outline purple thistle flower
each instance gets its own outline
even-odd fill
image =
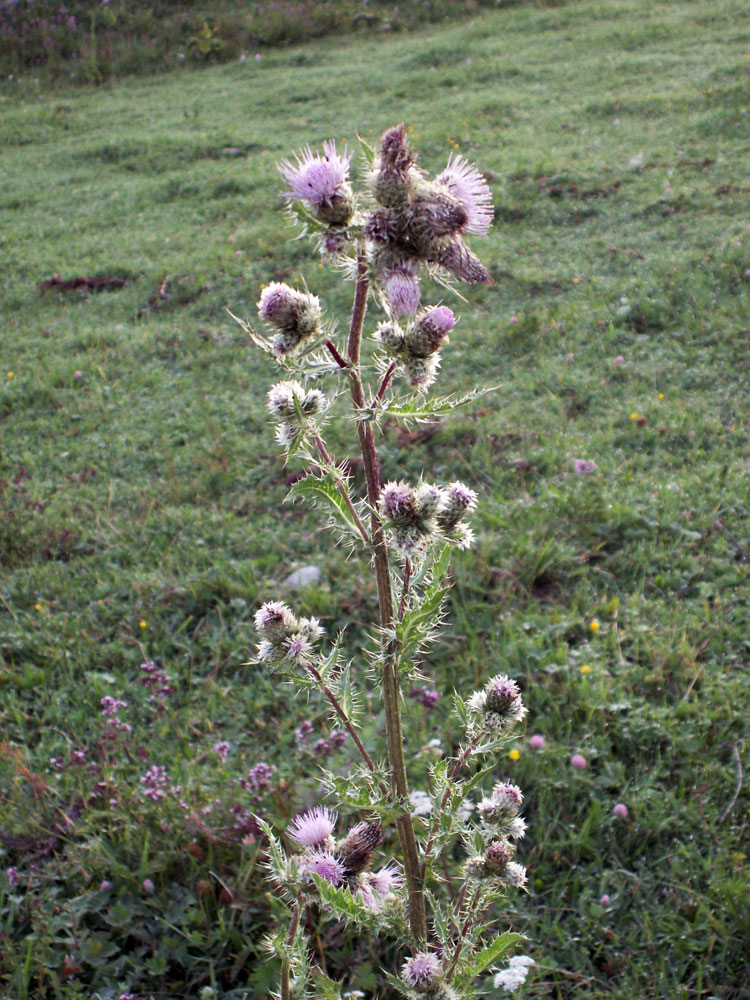
[[[335,886],[341,884],[347,873],[346,867],[330,852],[318,850],[310,854],[304,858],[303,867],[307,873],[316,875]]]
[[[383,514],[396,523],[410,523],[415,517],[415,499],[412,487],[402,482],[385,484],[382,490],[380,500],[380,506]]]
[[[313,848],[325,843],[332,835],[338,815],[332,812],[326,807],[316,807],[294,818],[288,835],[301,846]]]
[[[418,280],[409,268],[399,268],[387,272],[384,276],[384,286],[390,309],[395,317],[413,314],[417,309],[419,305],[421,294]]]
[[[461,202],[466,212],[467,221],[464,227],[465,231],[483,235],[487,233],[492,223],[494,214],[490,189],[485,179],[475,166],[460,156],[450,157],[445,169],[435,180],[447,188],[453,196]]]
[[[331,204],[335,195],[340,194],[342,186],[346,183],[351,156],[346,151],[342,154],[337,153],[334,141],[323,142],[324,156],[314,153],[308,145],[295,155],[296,164],[284,159],[279,165],[279,170],[290,189],[284,196],[307,201],[317,208],[324,204]]]
[[[369,874],[369,882],[371,886],[379,895],[384,896],[389,892],[400,889],[404,883],[404,879],[400,869],[394,862],[390,862],[385,867],[378,872]]]
[[[420,952],[404,962],[401,973],[402,978],[407,985],[418,989],[428,987],[436,983],[441,974],[441,965],[438,956],[433,953],[425,952]]]

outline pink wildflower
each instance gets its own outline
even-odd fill
[[[447,187],[451,194],[461,202],[466,212],[467,221],[464,227],[466,231],[482,235],[487,233],[492,223],[494,214],[490,189],[485,179],[475,166],[459,155],[450,158],[445,169],[436,179],[437,183]]]
[[[288,835],[300,845],[310,848],[316,847],[326,842],[333,832],[337,818],[337,814],[330,811],[325,807],[316,807],[294,818]]]
[[[279,171],[291,189],[284,195],[301,200],[306,200],[316,207],[331,203],[334,197],[341,192],[342,187],[346,183],[351,156],[345,150],[343,154],[337,153],[334,141],[323,142],[324,156],[314,153],[308,145],[295,155],[296,164],[284,159],[279,165]]]
[[[441,974],[441,967],[439,957],[433,953],[421,952],[405,961],[401,971],[402,980],[409,986],[419,988],[429,987],[437,981]]]
[[[575,768],[579,770],[584,769],[587,765],[586,758],[579,754],[574,754],[570,759],[570,764]]]
[[[387,298],[393,315],[400,316],[413,314],[418,308],[421,296],[419,284],[416,277],[410,270],[399,268],[386,273],[384,282]]]
[[[370,885],[379,895],[383,896],[391,891],[400,889],[404,882],[403,876],[399,868],[394,862],[391,862],[378,872],[370,874],[369,879]]]
[[[530,738],[529,742],[529,746],[533,749],[537,750],[539,749],[543,749],[545,745],[545,740],[543,736],[539,734],[535,734]]]
[[[143,879],[142,885],[143,891],[148,894],[152,894],[155,890],[155,883],[149,878]]]
[[[613,813],[616,817],[624,819],[628,817],[628,809],[626,805],[622,803],[617,803],[613,808]]]
[[[331,852],[318,850],[305,857],[304,862],[304,868],[306,872],[317,875],[334,886],[341,884],[346,874],[346,867]]]
[[[610,896],[607,894],[603,894],[601,897],[600,902],[603,907],[608,907],[610,904]]]
[[[596,462],[592,460],[580,459],[576,459],[574,462],[574,470],[579,475],[585,475],[593,473],[597,467]]]

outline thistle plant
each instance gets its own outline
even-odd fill
[[[337,730],[350,734],[361,760],[348,774],[322,772],[330,802],[298,815],[283,836],[259,820],[268,839],[269,876],[290,910],[289,926],[269,938],[269,947],[281,960],[280,997],[339,997],[346,984],[330,979],[315,963],[314,949],[306,936],[306,911],[312,907],[388,943],[399,959],[384,975],[394,993],[414,1000],[471,997],[478,974],[497,964],[519,936],[496,931],[493,906],[506,891],[525,887],[525,868],[515,860],[517,843],[525,833],[521,789],[495,773],[496,757],[526,713],[515,681],[500,674],[468,697],[455,693],[455,710],[464,735],[453,756],[431,766],[429,791],[415,808],[407,772],[402,725],[402,684],[423,680],[428,651],[441,626],[452,550],[469,548],[475,539],[470,523],[478,495],[463,482],[382,481],[375,434],[386,417],[406,423],[438,418],[487,391],[479,388],[463,396],[429,396],[457,318],[443,302],[422,304],[423,282],[433,280],[449,291],[455,282],[489,283],[489,272],[465,242],[468,234],[486,234],[493,217],[490,190],[477,168],[456,156],[434,180],[419,167],[403,124],[386,130],[376,151],[362,143],[366,172],[364,188],[356,194],[349,177],[352,156],[326,141],[321,155],[307,147],[280,165],[289,211],[353,288],[353,305],[346,340],[338,339],[315,294],[276,282],[263,288],[257,308],[264,330],[242,323],[254,342],[272,357],[283,376],[268,392],[267,410],[287,459],[302,458],[308,469],[291,487],[290,498],[308,500],[327,513],[329,526],[341,542],[360,552],[377,585],[378,615],[363,655],[347,661],[344,636],[327,637],[317,619],[301,617],[272,595],[256,612],[257,661],[301,688],[318,690],[328,702]],[[365,493],[359,495],[350,473],[329,452],[324,436],[326,421],[347,396],[364,469]],[[365,685],[384,705],[385,734],[367,732],[372,745],[366,746],[357,690]],[[371,300],[381,315],[365,337],[366,312]]]

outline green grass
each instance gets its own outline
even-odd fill
[[[441,392],[494,383],[501,389],[431,435],[414,440],[388,425],[381,444],[384,474],[462,478],[481,492],[477,549],[456,559],[450,630],[423,670],[445,696],[431,714],[407,701],[412,767],[426,776],[430,739],[456,745],[448,695],[502,669],[521,681],[529,710],[528,733],[543,733],[547,747],[497,764],[525,789],[530,829],[521,854],[530,871],[530,896],[509,899],[497,922],[523,931],[537,964],[523,997],[740,999],[748,994],[747,787],[735,797],[740,759],[747,769],[748,647],[748,309],[750,298],[747,159],[750,148],[750,16],[743,5],[637,2],[500,9],[459,25],[371,42],[356,37],[264,52],[263,59],[84,90],[45,89],[30,76],[1,84],[3,333],[0,361],[0,640],[3,742],[0,746],[0,997],[196,996],[208,984],[225,1000],[266,995],[277,971],[257,951],[269,920],[276,919],[253,842],[244,845],[230,806],[264,810],[277,827],[317,794],[315,755],[297,747],[294,731],[304,716],[326,733],[324,706],[304,704],[249,665],[257,603],[279,594],[335,631],[346,623],[353,656],[374,613],[375,590],[363,567],[330,544],[311,513],[282,504],[286,477],[263,408],[272,370],[225,311],[252,318],[261,283],[303,276],[343,326],[350,295],[304,242],[289,242],[275,163],[309,141],[375,139],[386,125],[406,119],[430,172],[457,149],[488,173],[498,209],[492,236],[475,244],[497,284],[469,292],[444,360]],[[190,808],[141,801],[139,777],[154,763],[166,765]],[[126,277],[120,291],[40,293],[36,285],[54,274]],[[133,733],[107,744],[98,702],[106,694],[125,699]],[[353,942],[349,987],[385,995],[364,943]],[[140,683],[140,663],[155,659],[176,687],[163,712]],[[261,759],[277,768],[259,803],[236,780]],[[295,595],[282,581],[305,563],[321,567],[322,583]],[[318,944],[331,971],[342,965],[336,929],[322,924]],[[330,442],[341,457],[353,449],[346,425],[333,423]],[[210,749],[221,738],[233,745],[225,767]],[[578,457],[596,460],[594,475],[573,474]],[[373,746],[381,720],[375,713],[364,730]],[[351,756],[346,747],[327,762],[344,769]],[[22,881],[11,889],[1,871],[14,866]],[[576,751],[589,759],[581,773],[567,763]],[[616,801],[629,805],[627,821],[611,815]],[[148,304],[166,277],[167,297]]]

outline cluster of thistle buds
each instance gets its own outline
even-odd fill
[[[337,816],[325,807],[316,807],[294,818],[288,832],[290,838],[305,851],[294,859],[303,880],[303,888],[310,889],[313,874],[335,887],[348,888],[354,896],[358,897],[373,911],[379,912],[385,908],[403,910],[403,904],[398,893],[403,884],[403,877],[398,867],[392,862],[377,872],[370,871],[376,849],[384,842],[382,828],[379,822],[360,822],[353,826],[343,838],[335,839],[334,832]]]
[[[375,332],[375,337],[402,365],[410,385],[421,391],[427,389],[435,380],[435,376],[440,364],[440,347],[445,343],[456,321],[451,309],[441,304],[422,310],[404,330],[395,319],[380,323]]]
[[[446,542],[461,548],[466,548],[472,543],[474,536],[472,529],[462,520],[477,507],[477,494],[461,482],[456,481],[444,487],[422,482],[416,488],[404,482],[394,482],[386,484],[381,491],[379,507],[387,528],[391,531],[392,546],[402,557],[417,561],[424,557],[431,546],[437,543]]]
[[[413,314],[419,305],[420,297],[418,274],[421,265],[438,265],[462,280],[473,283],[490,281],[489,272],[463,241],[464,233],[486,234],[493,219],[491,194],[486,181],[475,167],[459,156],[450,159],[445,169],[432,181],[416,165],[416,155],[409,146],[407,132],[403,125],[396,125],[382,135],[379,155],[375,161],[370,177],[370,187],[378,206],[366,219],[364,229],[374,248],[372,257],[374,270],[385,291],[392,313],[396,316]]]
[[[509,730],[526,716],[527,710],[523,704],[521,693],[517,683],[505,675],[497,675],[490,679],[482,690],[474,692],[466,703],[470,721],[469,726],[472,733],[484,733],[490,736],[500,736]]]
[[[308,431],[314,428],[321,415],[325,412],[328,402],[324,393],[316,388],[307,389],[296,380],[278,382],[267,393],[267,410],[276,424],[276,437],[280,444],[287,448],[295,443]]]
[[[316,618],[297,618],[283,602],[265,602],[254,616],[255,626],[261,637],[257,655],[258,660],[274,665],[283,665],[289,667],[299,667],[309,662],[314,652],[314,647],[324,631]]]
[[[523,800],[521,788],[506,781],[495,785],[490,796],[483,799],[477,808],[481,823],[479,828],[485,843],[484,853],[469,858],[464,866],[467,878],[480,882],[495,882],[502,886],[524,887],[526,883],[526,868],[514,861],[515,847],[512,841],[520,839],[526,834],[526,823],[519,814]]]

